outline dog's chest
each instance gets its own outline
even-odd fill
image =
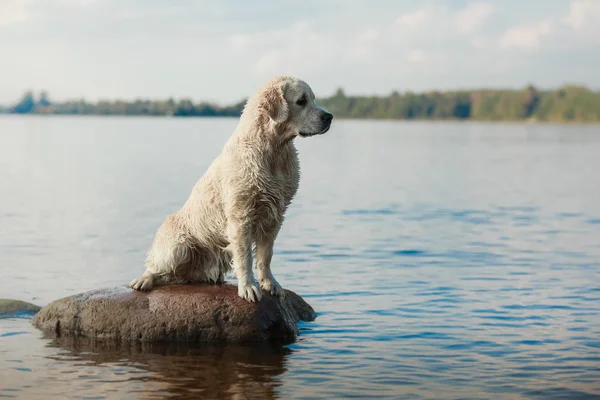
[[[280,160],[269,165],[269,168],[262,173],[260,181],[257,186],[256,198],[255,199],[256,212],[260,214],[260,218],[268,220],[273,219],[280,219],[296,193],[299,181],[299,175],[297,159],[293,154],[289,159]]]
[[[258,195],[264,199],[261,200],[268,201],[282,202],[287,204],[295,194],[298,187],[299,175],[296,169],[289,166],[276,165],[269,169],[268,173],[264,174],[259,185],[259,190]]]

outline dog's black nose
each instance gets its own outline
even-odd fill
[[[324,112],[322,116],[322,119],[326,122],[328,123],[332,121],[333,117],[333,115],[332,114],[328,112]]]

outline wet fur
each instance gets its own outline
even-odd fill
[[[314,104],[314,95],[307,83],[292,77],[277,77],[270,80],[248,100],[236,129],[225,145],[222,152],[198,181],[181,209],[168,216],[157,232],[146,259],[146,270],[140,278],[132,281],[129,286],[137,290],[150,290],[156,285],[198,282],[222,283],[225,275],[233,269],[238,277],[238,296],[250,301],[260,301],[263,289],[276,296],[284,296],[284,291],[273,276],[270,268],[273,246],[284,220],[284,215],[298,188],[300,173],[297,151],[292,140],[299,135],[309,136],[326,132],[329,128],[332,116]],[[255,280],[252,272],[253,254],[256,258],[259,283]],[[309,103],[302,108],[295,102],[304,95]]]

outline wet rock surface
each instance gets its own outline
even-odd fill
[[[236,286],[228,284],[218,285],[176,285],[160,286],[149,292],[140,292],[124,287],[110,288],[86,292],[56,300],[45,307],[34,316],[32,324],[49,336],[79,337],[120,342],[173,342],[206,343],[293,342],[298,334],[297,321],[313,321],[317,317],[312,307],[294,292],[287,290],[283,301],[264,292],[259,303],[250,303],[238,297]]]
[[[40,310],[39,306],[19,300],[5,299],[0,299],[0,318],[4,318],[24,316],[30,316],[36,313]]]

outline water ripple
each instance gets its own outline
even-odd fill
[[[316,322],[300,324],[300,340],[287,346],[211,347],[176,345],[104,347],[100,344],[43,339],[30,325],[29,315],[0,319],[0,397],[31,398],[211,398],[304,399],[314,398],[457,399],[600,399],[600,190],[596,181],[600,163],[600,136],[574,125],[530,128],[517,125],[345,122],[337,133],[299,142],[303,181],[275,245],[272,270],[281,284],[305,297],[319,314]],[[0,224],[1,297],[18,298],[42,304],[76,292],[131,281],[133,271],[142,267],[145,253],[160,222],[189,195],[190,186],[218,152],[236,123],[233,119],[188,120],[92,118],[0,119]]]

